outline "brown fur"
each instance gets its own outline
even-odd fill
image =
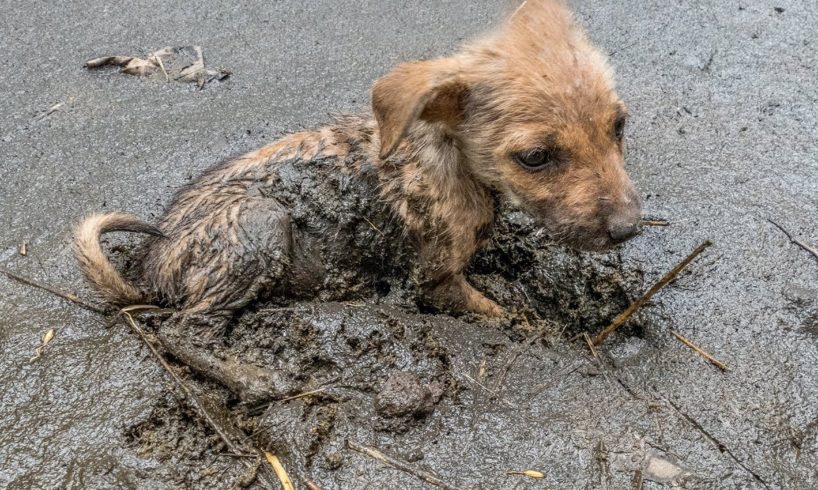
[[[336,270],[345,257],[327,247],[326,241],[342,241],[359,224],[335,222],[306,226],[322,210],[294,211],[301,203],[281,197],[299,187],[288,179],[292,172],[312,172],[322,178],[348,176],[380,196],[359,211],[367,223],[389,216],[382,224],[397,222],[396,232],[371,248],[376,252],[410,240],[417,255],[408,273],[432,303],[444,309],[499,315],[503,310],[467,283],[464,273],[472,257],[488,238],[497,199],[506,199],[535,216],[554,238],[579,248],[601,250],[633,235],[640,216],[639,199],[624,169],[623,143],[617,132],[627,113],[615,91],[610,67],[577,26],[561,0],[527,0],[500,29],[447,58],[401,64],[374,84],[372,94],[373,117],[348,117],[318,131],[293,134],[256,151],[215,167],[179,193],[158,226],[165,238],[147,239],[139,289],[126,283],[107,262],[98,244],[99,234],[117,229],[153,231],[128,215],[92,216],[77,229],[76,249],[82,270],[93,286],[110,302],[121,304],[159,299],[180,306],[184,314],[228,317],[264,290],[318,293],[324,285],[352,277]],[[538,151],[548,155],[546,169],[524,169],[519,159]],[[325,264],[313,263],[320,254]]]

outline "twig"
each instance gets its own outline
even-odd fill
[[[305,480],[304,483],[307,486],[308,490],[322,490],[321,487],[314,482],[310,480]]]
[[[258,455],[254,454],[250,454],[232,453],[217,453],[216,456],[226,457],[237,458],[247,458],[256,459]]]
[[[28,286],[43,290],[70,302],[78,305],[87,310],[103,315],[110,313],[110,311],[92,304],[71,293],[64,292],[55,287],[49,285],[17,274],[0,267],[0,271],[11,279]]]
[[[670,332],[681,342],[699,354],[711,363],[723,371],[729,371],[728,367],[723,363],[715,358],[710,354],[705,351],[692,342],[675,331]]]
[[[641,307],[646,303],[660,290],[668,284],[697,257],[706,249],[712,245],[712,241],[707,240],[698,247],[680,263],[664,276],[642,296],[631,304],[626,310],[621,313],[612,321],[610,325],[597,335],[593,340],[594,345],[599,345],[613,332],[620,327]]]
[[[593,341],[587,332],[583,332],[583,336],[587,344],[592,355],[599,365],[603,365],[601,360],[599,356]]]
[[[365,216],[362,216],[365,221],[377,232],[383,237],[385,237],[385,234],[371,221]]]
[[[37,121],[44,119],[52,114],[58,110],[63,106],[65,105],[65,102],[60,102],[51,107],[46,111],[42,114],[37,117]]]
[[[491,395],[493,397],[498,397],[504,404],[510,408],[516,408],[516,406],[504,398],[499,396],[496,392],[489,388],[466,373],[460,373],[462,376],[472,383],[481,388]]]
[[[776,222],[770,219],[767,220],[785,234],[792,243],[798,246],[811,254],[818,260],[818,248],[815,247],[801,240],[796,238],[788,231]]]
[[[18,252],[19,250],[19,255],[24,257],[27,256],[27,242],[25,241],[21,241],[19,245]]]
[[[665,227],[670,226],[670,222],[666,220],[658,219],[644,219],[640,221],[640,225],[644,226]]]
[[[538,338],[536,335],[526,341],[525,344],[518,347],[505,365],[493,388],[493,393],[490,397],[490,401],[492,401],[499,396],[499,391],[502,384],[504,383],[507,376],[513,366],[519,358]],[[528,324],[527,318],[525,323]]]
[[[364,446],[347,439],[347,446],[351,449],[393,467],[394,468],[414,476],[419,479],[431,485],[447,490],[461,490],[461,487],[454,486],[447,483],[440,477],[431,472],[417,468],[408,462],[391,457],[376,449]]]
[[[269,452],[265,451],[264,452],[265,457],[272,467],[280,481],[281,482],[282,490],[296,490],[288,474],[277,456]]]
[[[324,386],[313,390],[309,391],[298,394],[278,400],[277,399],[277,403],[282,403],[318,394],[320,394],[332,386]]]

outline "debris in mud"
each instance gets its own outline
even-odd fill
[[[505,473],[508,475],[517,475],[526,476],[533,479],[545,479],[545,474],[539,471],[533,470],[526,470],[520,471],[512,470]]]
[[[186,46],[184,47],[166,47],[149,54],[144,59],[132,56],[109,56],[92,59],[85,62],[84,67],[88,69],[96,69],[109,66],[117,66],[121,68],[120,73],[141,77],[152,78],[159,78],[169,81],[173,80],[184,83],[196,83],[198,90],[204,88],[205,84],[214,81],[220,81],[229,77],[232,73],[222,69],[214,70],[206,67],[201,46]]]
[[[713,244],[708,240],[703,243],[698,247],[675,267],[671,271],[666,274],[643,295],[635,301],[624,311],[613,320],[609,326],[593,338],[593,343],[597,345],[601,344],[608,336],[620,327],[659,291],[667,285],[697,257],[709,247]]]
[[[35,121],[41,121],[47,118],[56,112],[64,109],[67,103],[71,107],[75,101],[75,97],[69,97],[66,101],[60,102],[55,104],[48,109],[42,112],[38,115],[34,117]]]
[[[15,281],[28,286],[45,291],[56,296],[80,306],[89,311],[104,315],[108,313],[104,308],[96,306],[80,298],[74,294],[65,292],[53,286],[15,273],[0,267],[0,272]]]
[[[813,255],[818,260],[818,248],[807,243],[800,239],[793,237],[795,236],[776,222],[772,220],[767,220],[785,234],[790,241],[794,244]]]
[[[670,226],[670,222],[666,220],[662,219],[643,219],[639,222],[641,226],[666,227]]]
[[[691,341],[674,331],[670,332],[681,342],[690,348],[703,357],[708,361],[723,371],[728,371],[728,367],[723,363],[715,358],[710,354],[705,351]]]
[[[400,417],[408,415],[419,416],[430,414],[434,409],[435,405],[443,395],[443,386],[437,382],[426,385],[422,384],[419,378],[414,374],[407,372],[397,372],[390,376],[375,399],[374,404],[376,412],[380,415],[387,418]]]
[[[55,333],[53,328],[47,331],[44,335],[42,339],[41,344],[36,347],[34,356],[30,360],[30,362],[33,362],[40,358],[42,355],[46,346],[53,340]]]
[[[184,401],[195,410],[200,419],[212,430],[216,433],[222,444],[234,454],[244,455],[253,454],[259,455],[260,451],[247,445],[246,436],[232,421],[223,407],[218,407],[214,399],[206,399],[196,394],[168,363],[148,338],[144,331],[135,321],[129,310],[138,310],[153,309],[147,305],[136,305],[122,310],[121,314],[127,321],[130,328],[140,338],[156,360],[167,373],[183,394]],[[242,460],[243,464],[252,470],[254,465],[247,460]],[[263,476],[265,480],[270,480],[266,472]]]
[[[418,468],[405,461],[389,456],[377,449],[364,446],[348,439],[347,446],[351,449],[404,472],[408,473],[429,484],[447,490],[460,490],[460,487],[455,486],[448,483],[439,476],[429,471]]]
[[[274,470],[276,475],[279,479],[283,490],[294,490],[294,486],[284,467],[278,457],[270,452],[264,451],[265,458]]]

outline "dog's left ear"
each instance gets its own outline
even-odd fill
[[[416,120],[421,119],[432,122],[441,122],[452,128],[456,127],[461,121],[463,113],[463,97],[467,90],[466,84],[459,76],[457,64],[453,59],[443,59],[405,63],[397,66],[393,71],[376,81],[373,86],[371,96],[373,111],[379,127],[380,135],[380,156],[383,160],[393,153],[410,127]]]

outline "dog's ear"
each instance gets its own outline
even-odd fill
[[[461,122],[463,97],[467,90],[465,82],[460,78],[456,61],[449,59],[435,60],[412,62],[399,65],[391,72],[374,83],[371,96],[373,111],[379,127],[380,137],[380,157],[385,159],[393,153],[411,125],[418,119],[435,122],[441,122],[453,128]]]

